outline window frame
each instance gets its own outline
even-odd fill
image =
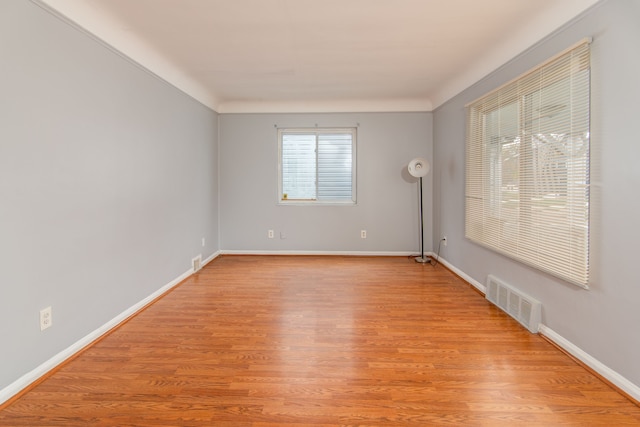
[[[338,206],[356,206],[357,200],[357,127],[330,127],[326,128],[316,127],[311,128],[299,127],[277,129],[278,159],[277,172],[278,176],[277,201],[278,205],[317,206],[315,205],[329,206],[333,205]],[[293,199],[284,197],[283,186],[283,136],[292,134],[307,135],[314,135],[316,138],[316,173],[317,175],[318,153],[318,136],[324,134],[351,134],[351,196],[349,200],[339,199]],[[316,195],[318,188],[318,182],[316,177]]]

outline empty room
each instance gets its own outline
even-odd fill
[[[1,0],[0,9],[0,426],[471,426],[640,425],[640,277],[634,259],[640,237],[640,172],[635,100],[640,99],[640,2],[631,0]]]

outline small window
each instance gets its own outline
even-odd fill
[[[590,153],[590,56],[589,45],[586,41],[468,105],[466,156],[466,237],[484,246],[580,286],[587,287],[589,275],[589,175]]]
[[[356,158],[356,129],[351,127],[346,129],[282,129],[278,130],[279,156],[279,186],[278,190],[279,204],[355,204],[356,200],[355,172]]]

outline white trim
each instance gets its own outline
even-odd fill
[[[539,333],[543,335],[557,345],[589,367],[634,399],[640,402],[640,387],[634,384],[624,377],[584,351],[545,325],[540,323],[539,329]]]
[[[191,267],[190,269],[179,276],[164,286],[118,315],[106,323],[57,354],[4,388],[0,390],[0,405],[7,401],[27,387],[70,358],[74,356],[86,347],[121,324],[145,306],[154,300],[170,290],[189,277],[194,273]],[[219,250],[209,257],[200,264],[202,268],[222,253]]]
[[[566,28],[600,0],[555,1],[552,6],[546,8],[526,25],[505,37],[491,48],[484,51],[480,59],[463,68],[459,74],[448,79],[430,98],[435,110],[466,89],[475,85],[493,74],[498,70],[512,62],[554,35],[554,32],[561,28]]]
[[[546,8],[526,25],[485,52],[482,57],[445,81],[434,93],[420,98],[394,99],[307,100],[303,101],[286,100],[280,101],[245,101],[220,99],[219,95],[191,77],[177,64],[157,49],[128,29],[120,22],[104,13],[100,13],[89,1],[65,0],[30,0],[100,41],[106,46],[148,70],[152,74],[159,77],[219,113],[295,113],[364,112],[431,112],[466,88],[474,84],[537,43],[596,4],[600,0],[585,0],[559,1]]]
[[[587,353],[545,325],[540,323],[538,333],[543,335],[564,350],[586,365],[637,401],[640,401],[640,387],[636,385],[621,375]],[[439,258],[439,262],[444,265],[456,274],[485,294],[486,294],[486,287],[457,268],[443,258]]]
[[[304,101],[221,101],[216,111],[221,114],[256,113],[355,113],[398,112],[428,112],[433,111],[433,105],[430,100],[426,98],[404,99],[350,99],[346,100],[334,99],[329,101],[308,99]]]
[[[100,13],[87,2],[79,2],[72,0],[29,0],[33,3],[63,22],[82,33],[138,68],[189,96],[216,112],[219,102],[218,97],[205,86],[193,78],[159,50],[132,32],[123,30],[121,24],[106,14]]]
[[[202,262],[201,267],[203,267],[205,266],[216,258],[221,255],[222,252],[221,251],[217,251],[210,256],[204,260]]]
[[[317,251],[295,250],[222,250],[219,254],[238,255],[295,255],[338,256],[406,256],[415,255],[415,252],[393,252],[371,251]]]
[[[564,49],[546,60],[507,82],[477,98],[472,101],[465,104],[465,108],[467,108],[478,101],[495,93],[517,81],[526,77],[536,72],[547,65],[571,51],[585,44],[592,44],[592,37],[584,37],[577,42]]]
[[[445,259],[439,256],[438,261],[444,265],[453,272],[467,282],[476,288],[485,295],[486,293],[486,287],[481,283],[477,281],[450,263]],[[430,255],[435,259],[435,253]]]

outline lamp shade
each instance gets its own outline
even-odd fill
[[[421,158],[415,158],[409,162],[408,167],[408,171],[412,176],[417,178],[426,176],[430,170],[430,166],[429,162],[425,159]]]

